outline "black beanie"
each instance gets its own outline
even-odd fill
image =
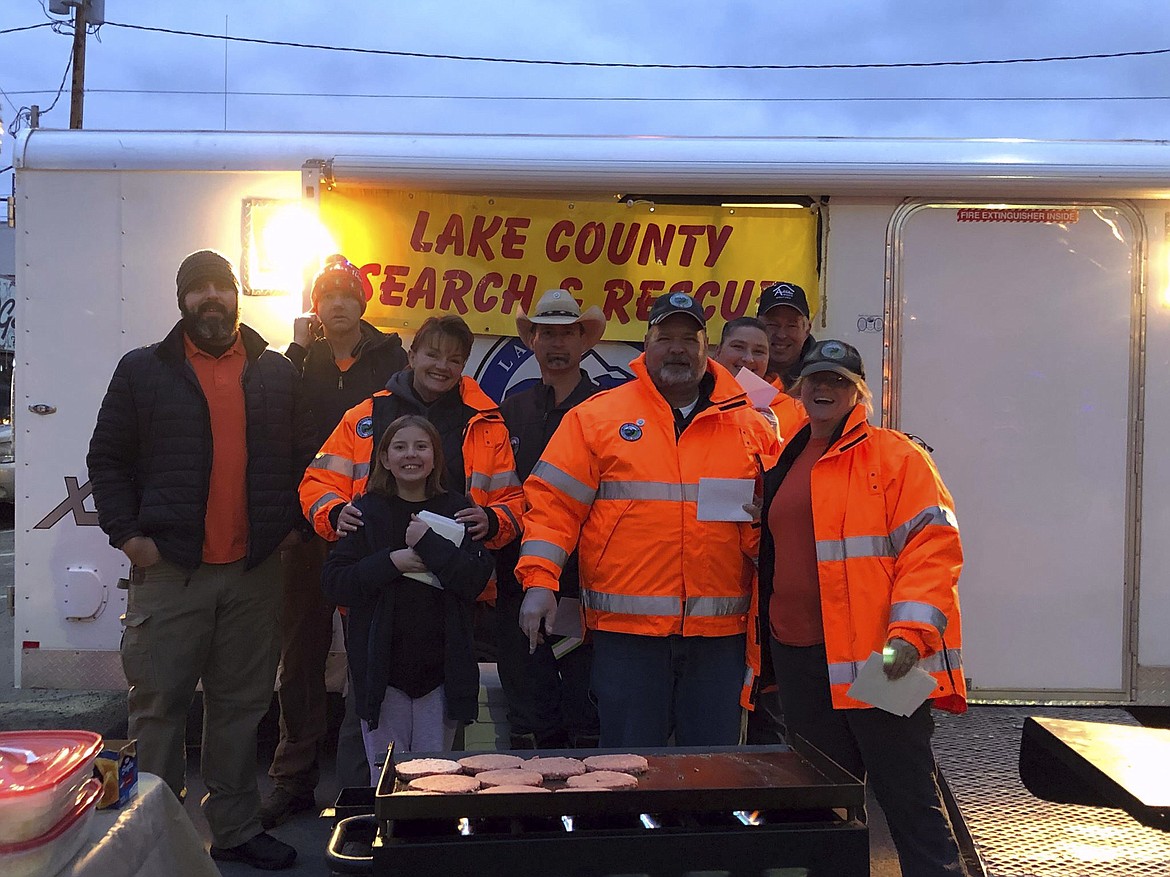
[[[232,265],[228,259],[219,253],[208,249],[204,249],[192,253],[185,258],[179,267],[176,277],[177,295],[180,303],[185,292],[198,285],[211,281],[230,285],[238,294],[239,283]]]

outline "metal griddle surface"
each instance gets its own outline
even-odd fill
[[[386,766],[376,793],[375,814],[379,820],[451,818],[546,816],[628,813],[698,812],[748,810],[793,810],[860,807],[865,799],[862,784],[814,751],[802,754],[786,746],[635,750],[648,759],[649,769],[638,777],[638,788],[629,790],[499,794],[482,795],[475,793],[427,796],[396,796],[391,789],[405,789],[404,783],[396,783],[391,764]],[[549,750],[506,753],[528,758],[535,756],[568,756],[581,759],[597,754],[623,754],[631,750],[594,750]],[[411,753],[392,758],[392,762],[428,757],[459,759],[460,753]],[[544,787],[555,790],[568,785],[563,781],[545,781]]]

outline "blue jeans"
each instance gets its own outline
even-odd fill
[[[672,732],[676,746],[736,745],[739,740],[741,711],[739,696],[745,672],[745,635],[719,637],[645,636],[595,630],[592,675],[592,684],[600,721],[600,746],[609,748],[666,747]]]

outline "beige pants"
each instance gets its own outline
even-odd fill
[[[202,679],[204,694],[204,721],[202,743],[202,777],[209,791],[202,804],[216,846],[233,847],[261,832],[256,766],[257,726],[270,706],[280,649],[281,577],[277,552],[257,567],[245,573],[243,561],[221,565],[202,564],[193,574],[164,561],[146,570],[144,580],[131,583],[121,648],[123,666],[129,685],[129,735],[138,740],[139,769],[159,775],[177,795],[185,786],[186,717],[198,683]]]

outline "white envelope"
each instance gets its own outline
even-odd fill
[[[753,408],[767,408],[780,392],[777,388],[760,377],[745,367],[741,367],[735,378],[748,396]]]
[[[919,666],[915,666],[909,673],[897,680],[890,680],[883,671],[883,655],[874,651],[863,665],[855,680],[846,693],[851,697],[896,715],[909,716],[920,706],[932,692],[936,685],[934,678]]]
[[[752,520],[750,514],[743,509],[743,504],[750,504],[753,500],[755,485],[755,479],[700,478],[698,488],[697,521],[739,521],[748,522]]]
[[[417,516],[439,535],[451,542],[457,546],[461,545],[466,531],[463,524],[455,520],[423,509]],[[434,573],[427,571],[404,573],[404,576],[439,589],[443,588]]]

